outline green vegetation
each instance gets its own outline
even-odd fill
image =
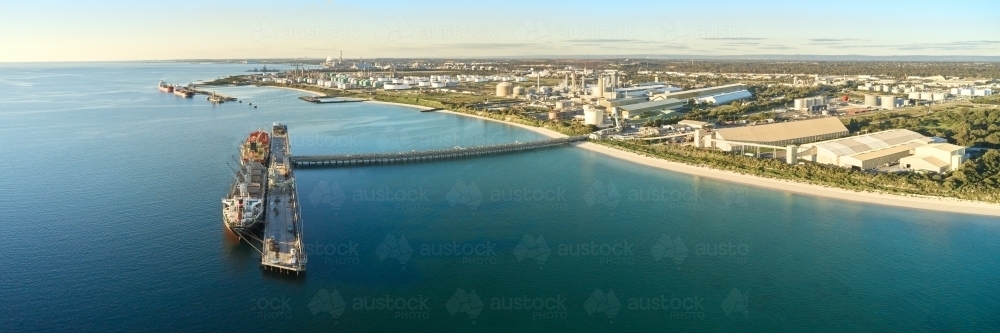
[[[996,203],[1000,203],[1000,151],[990,151],[979,159],[967,161],[958,171],[948,174],[890,173],[872,173],[813,163],[789,165],[780,160],[749,157],[679,145],[651,145],[638,140],[633,141],[601,140],[600,144],[640,154],[701,167],[706,167],[762,177],[793,180],[799,182],[851,190],[914,196],[933,196]]]
[[[965,146],[992,147],[1000,147],[1000,109],[949,105],[936,108],[928,111],[879,113],[845,119],[845,124],[851,132],[874,132],[892,129],[909,129],[923,134],[945,138],[954,143]]]
[[[971,100],[972,103],[981,104],[983,104],[1000,105],[1000,95],[990,95],[992,96],[978,97]]]

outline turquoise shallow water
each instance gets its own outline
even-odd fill
[[[279,121],[290,125],[293,153],[385,152],[465,146],[539,139],[537,134],[501,124],[402,107],[365,103],[315,105],[300,101],[296,91],[247,87],[218,89],[260,106],[231,103],[213,106],[201,98],[182,99],[155,91],[156,81],[186,82],[243,71],[244,65],[92,63],[0,66],[1,169],[0,234],[4,250],[0,258],[0,331],[272,331],[276,330],[373,331],[557,331],[1000,331],[1000,227],[995,219],[859,204],[750,187],[662,171],[568,147],[481,158],[409,164],[297,171],[310,262],[308,275],[298,280],[262,273],[254,250],[226,235],[220,221],[220,200],[229,184],[231,156],[248,131]]]

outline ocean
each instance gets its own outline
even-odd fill
[[[228,233],[221,224],[221,200],[231,183],[233,158],[247,133],[280,122],[289,126],[293,154],[388,152],[459,147],[542,139],[539,134],[505,124],[399,106],[372,103],[312,104],[297,99],[301,92],[276,88],[222,87],[216,90],[244,101],[213,105],[200,96],[186,100],[156,89],[157,82],[182,83],[239,73],[255,65],[162,63],[51,63],[43,64],[0,64],[0,175],[0,246],[0,331],[532,331],[1000,331],[1000,225],[995,218],[888,207],[815,197],[663,171],[569,146],[505,155],[415,163],[296,170],[309,271],[298,278],[261,271],[257,252]]]

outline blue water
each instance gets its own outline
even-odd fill
[[[540,139],[538,134],[506,125],[458,116],[371,103],[315,104],[299,101],[300,92],[272,88],[230,87],[217,89],[245,101],[213,106],[202,97],[183,99],[155,90],[158,79],[182,83],[242,72],[248,65],[77,63],[0,65],[0,176],[0,297],[0,331],[768,331],[1000,331],[1000,224],[994,218],[893,208],[798,195],[661,171],[571,147],[472,159],[297,171],[309,263],[307,275],[295,278],[261,272],[257,252],[223,231],[219,203],[231,180],[232,154],[248,132],[281,121],[290,127],[293,154],[409,151]]]

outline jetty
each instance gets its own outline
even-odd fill
[[[261,253],[261,268],[286,273],[293,273],[297,275],[306,271],[307,257],[303,249],[303,226],[294,176],[290,159],[291,154],[289,140],[286,125],[275,123],[272,129],[268,176],[266,204]]]
[[[325,97],[307,96],[303,96],[298,98],[307,102],[320,104],[335,103],[343,103],[360,102],[365,101],[364,99],[345,97]]]
[[[316,155],[290,156],[291,164],[304,167],[318,167],[343,166],[361,164],[379,164],[412,162],[471,157],[502,154],[564,145],[589,139],[588,135],[524,142],[471,147],[459,147],[447,149],[390,153],[364,154]]]

